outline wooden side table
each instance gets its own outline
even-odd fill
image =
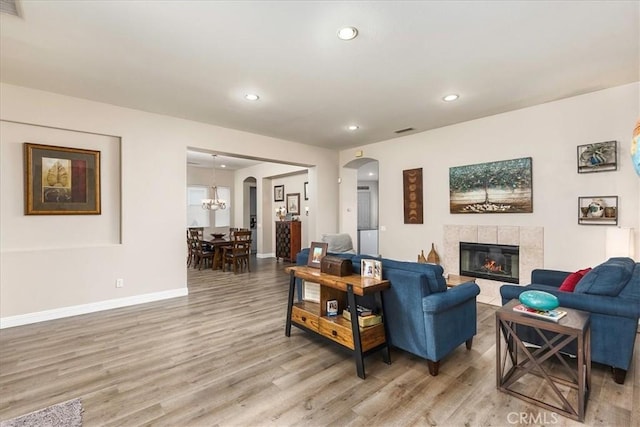
[[[470,277],[451,274],[448,274],[446,281],[447,287],[454,287],[459,285],[463,283],[471,282],[475,283],[475,279],[474,277]]]
[[[515,305],[519,304],[519,300],[513,300],[496,311],[496,358],[497,388],[504,392],[546,409],[551,410],[579,421],[584,421],[586,404],[591,386],[590,313],[562,307],[567,313],[558,323],[526,315],[512,310]],[[532,375],[543,379],[551,390],[548,397],[558,402],[559,406],[525,394],[523,387],[515,387],[516,382],[526,375]],[[516,333],[518,328],[523,326],[528,326],[534,329],[545,344],[538,349],[526,347]],[[572,366],[560,355],[560,351],[573,341],[577,341],[577,351],[576,366]],[[560,361],[558,368],[563,369],[570,379],[554,375],[543,363],[554,356]],[[558,385],[576,390],[577,398],[564,395]],[[525,356],[521,362],[518,358],[521,354]],[[502,341],[506,343],[502,352]],[[577,401],[574,406],[570,400]]]

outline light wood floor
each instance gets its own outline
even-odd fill
[[[523,419],[525,424],[570,426],[582,424],[535,407],[495,390],[495,354],[494,307],[478,304],[478,330],[471,352],[462,345],[441,363],[439,377],[429,376],[426,362],[405,352],[392,350],[392,365],[386,365],[376,353],[365,360],[367,380],[358,379],[352,359],[337,347],[318,340],[294,327],[290,339],[284,336],[287,287],[287,277],[272,258],[253,263],[253,272],[242,274],[189,270],[190,296],[153,303],[2,330],[0,336],[0,419],[4,420],[79,396],[84,403],[84,426],[260,426],[264,425],[361,426],[506,426]],[[640,346],[636,345],[635,361],[624,386],[613,383],[607,368],[595,364],[585,425],[620,426],[640,426],[640,377],[638,373]]]

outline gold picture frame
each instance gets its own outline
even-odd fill
[[[100,151],[29,143],[24,143],[25,215],[92,215],[101,214],[100,173]]]

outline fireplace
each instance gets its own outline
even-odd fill
[[[460,242],[459,245],[460,257],[460,275],[511,283],[519,283],[519,246],[474,243]]]

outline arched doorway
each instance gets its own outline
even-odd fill
[[[343,167],[357,170],[357,181],[355,190],[357,193],[357,244],[359,254],[375,256],[379,255],[378,233],[379,189],[378,185],[379,181],[378,167],[379,163],[376,159],[368,158],[359,158],[348,163]]]

